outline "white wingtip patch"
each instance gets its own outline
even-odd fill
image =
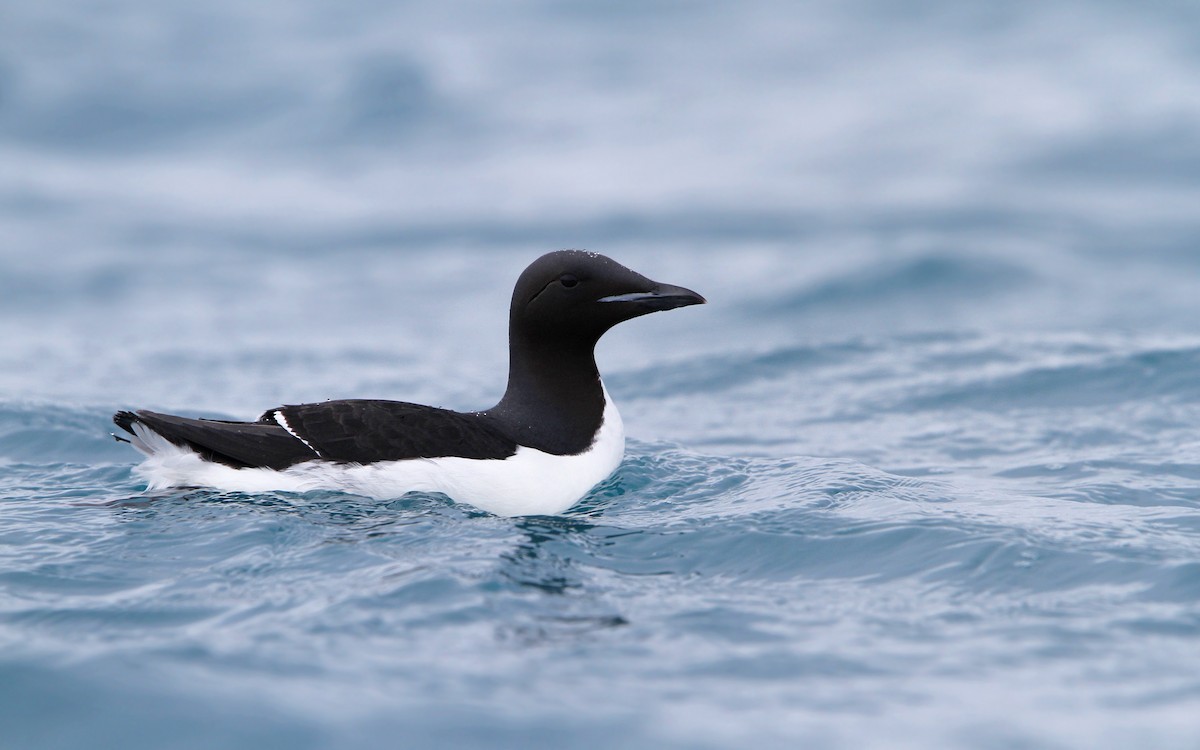
[[[273,419],[291,435],[302,443],[317,456],[321,456],[320,452],[305,439],[298,434],[289,424],[285,416],[281,410],[277,409],[273,411]]]

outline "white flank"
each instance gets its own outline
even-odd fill
[[[149,457],[136,469],[151,489],[185,486],[204,486],[226,491],[248,492],[334,490],[382,499],[395,498],[409,492],[436,492],[500,516],[551,515],[564,512],[617,469],[623,457],[625,440],[622,419],[606,390],[602,427],[590,448],[579,455],[558,456],[522,446],[508,459],[481,460],[452,457],[381,462],[366,465],[335,463],[317,460],[305,462],[281,471],[261,468],[238,469],[203,459],[191,449],[178,447],[136,421],[134,445]]]

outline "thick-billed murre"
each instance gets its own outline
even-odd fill
[[[599,376],[593,350],[602,334],[617,323],[648,313],[706,302],[690,289],[655,282],[602,255],[581,251],[557,251],[538,258],[519,276],[512,298],[509,322],[510,361],[507,389],[499,403],[484,411],[466,413],[397,401],[355,399],[276,407],[253,422],[194,419],[142,410],[116,412],[114,422],[132,436],[124,439],[148,457],[138,469],[151,487],[198,486],[245,492],[335,490],[382,498],[396,497],[411,491],[440,492],[454,499],[503,516],[553,514],[564,512],[616,469],[624,455],[624,425]]]

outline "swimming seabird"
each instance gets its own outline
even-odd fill
[[[151,487],[196,486],[244,492],[335,490],[388,499],[413,491],[437,492],[501,516],[556,514],[568,509],[617,468],[624,454],[624,425],[598,374],[593,351],[601,335],[618,323],[649,313],[706,302],[702,296],[686,288],[655,282],[600,254],[569,250],[549,253],[536,260],[518,277],[508,317],[510,357],[507,389],[498,404],[486,410],[467,413],[398,401],[358,399],[281,406],[268,410],[254,422],[196,419],[142,410],[117,412],[112,419],[131,436],[124,439],[148,457],[139,469]]]

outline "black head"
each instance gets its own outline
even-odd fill
[[[510,314],[510,322],[513,332],[536,337],[567,337],[593,345],[605,331],[620,322],[652,312],[705,303],[705,299],[694,291],[653,281],[602,255],[578,250],[565,250],[546,254],[532,263],[521,275],[516,284]]]

